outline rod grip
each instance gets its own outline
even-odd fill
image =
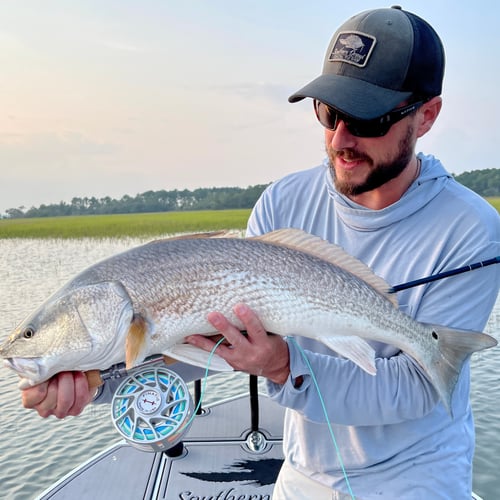
[[[102,379],[101,374],[99,370],[90,370],[85,372],[89,387],[90,390],[95,389],[101,386],[104,382]]]
[[[23,387],[19,388],[27,390],[23,392],[22,400],[23,398],[23,406],[26,408],[33,408],[37,405],[42,402],[47,395],[47,391],[46,387],[40,390],[30,390],[34,388]],[[84,372],[87,379],[88,385],[90,391],[94,390],[101,386],[104,382],[100,370],[96,369]],[[167,356],[163,356],[164,363],[168,365],[175,363],[176,360]],[[45,386],[47,386],[48,382],[44,382]]]
[[[95,389],[103,385],[104,381],[102,378],[100,370],[94,369],[96,370],[91,370],[84,372],[86,376],[89,385],[89,389]],[[168,356],[164,355],[163,357],[163,361],[166,365],[170,365],[176,362],[176,360]]]

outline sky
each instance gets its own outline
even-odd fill
[[[1,0],[0,11],[0,214],[8,209],[71,201],[73,197],[119,198],[147,191],[266,184],[290,172],[318,165],[324,157],[323,129],[316,121],[309,98],[297,104],[288,104],[287,97],[320,74],[325,51],[336,28],[356,12],[393,5],[373,1],[231,0]],[[431,132],[420,140],[417,149],[437,156],[451,173],[497,167],[499,100],[500,1],[492,0],[469,2],[442,0],[411,0],[401,5],[431,22],[445,45],[447,62],[441,115]]]

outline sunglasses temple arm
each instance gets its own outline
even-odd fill
[[[394,293],[417,286],[460,274],[476,269],[500,263],[500,254],[499,256],[483,261],[440,273],[394,286],[387,291],[390,293]]]

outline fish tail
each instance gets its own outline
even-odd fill
[[[453,416],[452,411],[452,395],[460,374],[463,364],[470,355],[474,352],[493,347],[497,345],[496,339],[484,333],[449,328],[435,325],[431,325],[433,338],[438,342],[438,353],[435,365],[435,370],[429,375],[448,412]]]

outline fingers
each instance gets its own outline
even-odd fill
[[[253,311],[244,304],[237,304],[234,309],[236,315],[243,325],[247,332],[248,336],[243,335],[240,329],[234,325],[222,314],[218,312],[213,312],[208,314],[207,319],[222,336],[211,336],[193,335],[184,339],[189,343],[207,351],[212,351],[221,337],[226,340],[217,346],[217,353],[230,362],[230,357],[233,350],[237,347],[241,347],[259,338],[267,336],[266,332],[260,321]]]
[[[252,340],[258,341],[268,336],[268,334],[261,321],[254,311],[244,304],[238,304],[234,307],[234,311],[236,315],[244,325],[248,334],[248,338],[251,342]]]
[[[87,379],[84,373],[80,372],[61,372],[53,377],[48,381],[22,391],[22,403],[25,408],[31,408],[36,410],[40,416],[45,418],[53,415],[58,418],[62,418],[79,415],[92,398],[92,394],[89,389]]]
[[[225,339],[228,346],[235,346],[242,342],[242,341],[246,341],[239,328],[230,323],[226,317],[220,313],[216,312],[208,313],[207,319],[214,327]],[[222,343],[220,347],[227,347],[226,345],[222,346]]]
[[[29,409],[33,409],[45,399],[47,392],[48,386],[48,382],[44,382],[37,385],[26,389],[21,392],[22,403],[25,408]]]
[[[212,312],[207,315],[208,320],[221,335],[204,336],[202,335],[192,335],[185,338],[185,341],[202,349],[210,352],[222,337],[226,340],[216,348],[225,352],[229,349],[248,341],[239,328],[234,325],[222,314],[218,312]],[[261,336],[265,336],[266,332],[255,313],[247,306],[243,304],[237,304],[234,308],[234,312],[243,325],[247,332],[249,338]]]
[[[267,336],[267,333],[258,317],[249,307],[244,304],[237,304],[233,309],[235,314],[243,325],[247,333],[247,336],[242,335],[240,329],[230,323],[226,317],[220,313],[216,312],[210,313],[207,317],[208,321],[224,336],[228,343],[234,346],[247,342],[257,341]]]
[[[52,415],[57,406],[58,377],[56,376],[51,379],[38,385],[22,391],[22,402],[24,407],[30,409],[34,409],[38,412],[40,416],[45,418]]]
[[[89,388],[87,379],[84,373],[80,372],[71,372],[67,374],[67,384],[65,387],[60,380],[56,409],[53,414],[58,418],[63,418],[66,416],[75,416],[79,415],[91,400],[93,395]],[[62,387],[66,390],[61,390]]]
[[[228,362],[234,369],[256,375],[262,375],[277,383],[285,383],[289,373],[289,359],[288,346],[281,336],[268,334],[258,316],[247,305],[239,304],[234,307],[234,312],[247,332],[246,336],[241,333],[240,328],[234,325],[223,315],[217,312],[210,313],[207,318],[217,331],[224,336],[227,342],[217,346],[216,353]],[[186,341],[207,351],[211,351],[215,345],[213,337],[207,337],[200,335],[194,335],[187,338]]]

